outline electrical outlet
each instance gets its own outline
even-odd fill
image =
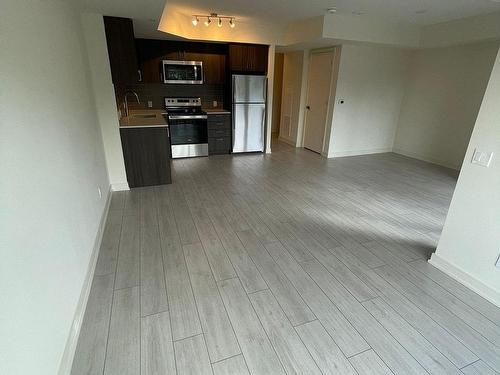
[[[102,199],[102,192],[100,187],[99,186],[97,187],[99,198]]]
[[[152,108],[153,106],[153,102],[152,101],[148,101],[147,104],[148,104],[148,108]]]
[[[491,152],[482,152],[477,149],[475,149],[471,162],[471,163],[479,165],[485,167],[489,167],[490,164],[492,159],[493,153]]]
[[[215,109],[218,105],[218,103],[215,99],[213,102],[213,106]]]
[[[496,267],[499,268],[500,268],[500,255],[499,255],[495,264]]]

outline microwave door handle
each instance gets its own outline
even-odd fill
[[[198,75],[198,66],[195,65],[194,68],[195,77],[195,81],[198,81],[199,80]]]

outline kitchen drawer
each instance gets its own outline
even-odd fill
[[[219,154],[227,154],[231,152],[231,147],[232,141],[231,137],[210,137],[208,140],[209,153],[210,155]]]
[[[210,114],[209,113],[207,122],[209,127],[211,126],[214,127],[226,126],[230,127],[231,125],[231,115],[229,114]]]
[[[229,126],[214,126],[210,127],[209,125],[208,132],[208,137],[213,137],[211,138],[218,137],[231,137],[231,127]]]
[[[231,137],[231,114],[214,114],[208,116],[207,127],[208,125],[208,137],[221,137],[226,136]]]
[[[231,117],[231,115],[229,112],[225,113],[212,113],[208,112],[208,121],[229,121]]]

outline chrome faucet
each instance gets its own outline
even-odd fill
[[[124,101],[125,111],[126,118],[127,116],[128,118],[129,114],[128,103],[127,98],[128,94],[133,94],[135,97],[138,103],[140,104],[140,101],[137,93],[133,91],[130,90],[125,93]]]

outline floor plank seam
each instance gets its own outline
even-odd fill
[[[369,351],[372,350],[374,351],[373,348],[369,347],[371,348],[369,348],[358,353],[352,355],[348,357],[345,358],[349,359],[352,358],[364,353]]]

